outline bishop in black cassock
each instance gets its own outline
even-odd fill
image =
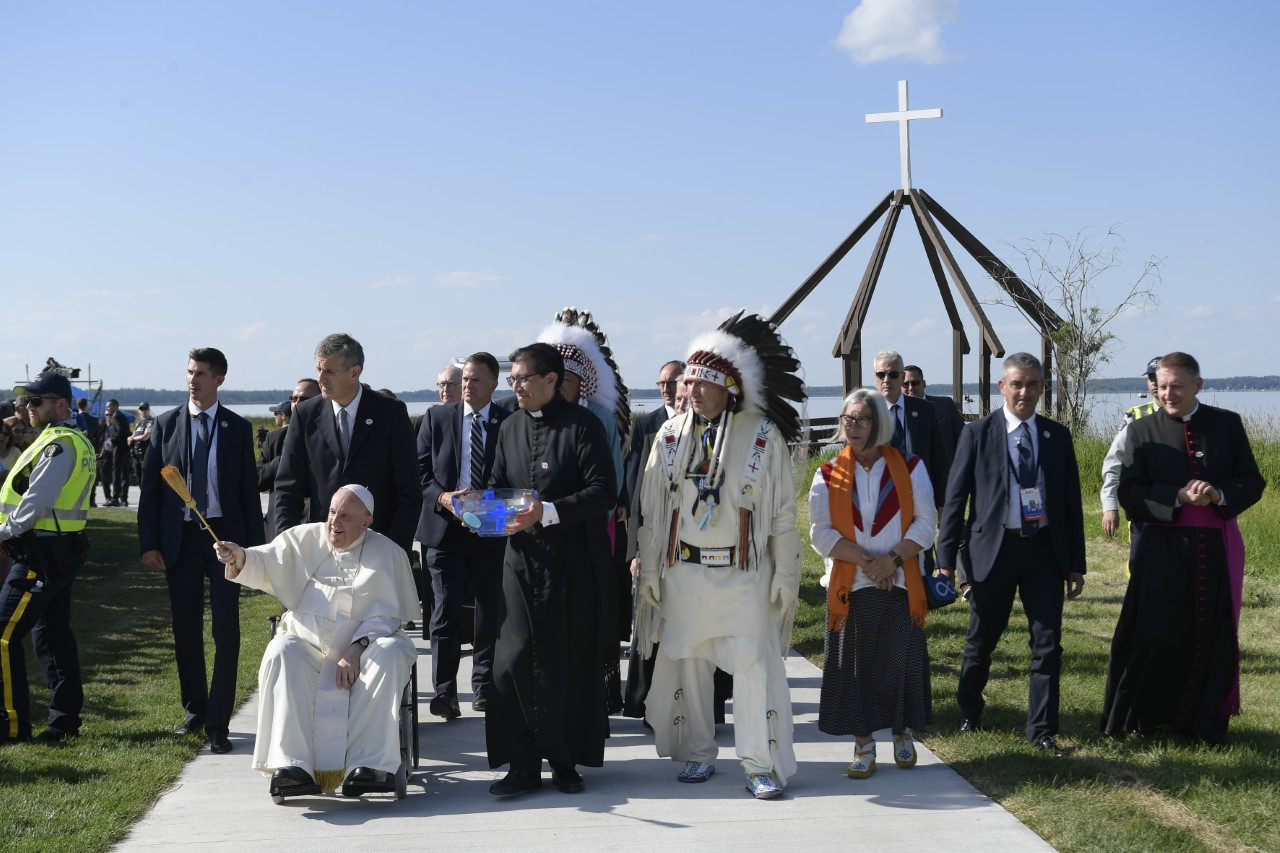
[[[548,758],[556,786],[567,793],[583,789],[574,765],[602,766],[607,724],[604,672],[606,654],[616,654],[616,644],[607,650],[603,621],[617,612],[610,545],[604,525],[618,494],[609,446],[599,419],[585,408],[567,402],[556,393],[557,371],[517,357],[536,346],[538,357],[562,362],[553,348],[539,343],[513,354],[512,376],[520,410],[502,422],[491,479],[491,487],[533,489],[539,492],[541,520],[508,537],[498,609],[498,634],[486,718],[487,749],[491,768],[510,763],[510,774],[490,789],[498,795],[518,794],[539,787],[541,761]]]
[[[1163,358],[1157,375],[1162,409],[1129,425],[1118,497],[1130,520],[1141,524],[1131,557],[1131,575],[1112,645],[1102,723],[1103,732],[1110,736],[1167,729],[1195,740],[1224,743],[1229,717],[1240,712],[1238,628],[1245,556],[1236,518],[1260,499],[1265,486],[1238,414],[1199,403],[1195,395],[1200,386],[1198,365],[1188,356],[1177,352]],[[1198,487],[1206,496],[1200,506],[1187,499]]]

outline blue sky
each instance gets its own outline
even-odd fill
[[[1178,348],[1197,354],[1207,376],[1279,373],[1280,284],[1274,263],[1277,117],[1276,6],[1259,2],[1080,2],[1054,5],[1003,0],[812,0],[808,2],[488,3],[2,2],[0,11],[0,284],[4,294],[0,368],[14,379],[52,355],[116,386],[180,387],[188,348],[217,345],[230,359],[229,388],[282,388],[311,371],[311,350],[323,334],[345,329],[366,346],[366,381],[399,390],[429,387],[444,362],[480,348],[502,355],[531,339],[566,304],[593,311],[610,338],[629,384],[650,386],[662,361],[685,353],[689,339],[738,308],[769,313],[899,181],[896,125],[867,125],[864,114],[896,109],[896,80],[910,80],[912,108],[943,107],[944,119],[912,123],[913,179],[1012,265],[1016,240],[1121,226],[1127,267],[1105,281],[1099,299],[1108,304],[1149,255],[1165,259],[1158,307],[1113,326],[1124,343],[1107,375],[1136,375],[1151,355]],[[902,219],[862,337],[867,353],[892,346],[944,383],[950,376],[950,332],[913,225]],[[782,327],[813,384],[839,384],[832,345],[874,242],[870,235]],[[1029,327],[1009,309],[988,308],[1007,350],[1038,348]],[[971,263],[965,268],[980,297],[995,286]]]

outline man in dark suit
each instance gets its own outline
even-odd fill
[[[999,387],[1006,404],[998,411],[964,427],[948,485],[938,544],[939,563],[949,574],[966,527],[966,507],[969,527],[967,551],[971,584],[970,623],[956,695],[962,714],[961,733],[980,729],[984,705],[982,693],[988,679],[992,653],[1007,625],[1016,592],[1021,598],[1030,628],[1032,655],[1026,737],[1038,748],[1054,755],[1063,754],[1056,740],[1059,729],[1059,677],[1062,651],[1060,643],[1064,595],[1075,598],[1082,592],[1086,570],[1080,480],[1071,434],[1064,426],[1034,412],[1044,388],[1040,361],[1027,353],[1017,353],[1006,358]]]
[[[129,455],[128,440],[132,431],[129,421],[119,409],[119,403],[115,398],[107,401],[105,413],[105,422],[101,472],[106,500],[105,506],[111,507],[128,506],[128,495]]]
[[[624,464],[624,495],[628,503],[626,514],[627,526],[626,558],[633,578],[638,577],[639,569],[637,535],[640,527],[639,500],[641,480],[654,437],[661,426],[678,413],[676,406],[680,380],[686,366],[684,361],[674,360],[662,365],[656,382],[662,404],[637,420],[631,432],[630,445]],[[644,702],[652,675],[655,657],[643,659],[636,652],[629,660],[623,711],[623,715],[644,719]]]
[[[895,426],[891,445],[919,457],[925,462],[934,491],[935,501],[941,510],[943,497],[946,493],[947,477],[951,461],[934,406],[928,401],[902,394],[905,371],[902,355],[892,350],[885,350],[875,355],[874,366],[875,386],[886,398]]]
[[[276,430],[268,433],[262,445],[257,467],[259,492],[269,492],[268,503],[264,517],[264,522],[268,539],[274,538],[277,532],[275,528],[275,481],[287,428],[292,416],[293,407],[304,401],[320,394],[319,386],[316,380],[308,377],[298,380],[289,399],[272,408],[272,412],[278,416],[283,415],[283,421]]]
[[[404,403],[375,392],[359,383],[365,358],[361,345],[349,335],[338,333],[321,340],[315,352],[321,395],[296,405],[284,442],[275,481],[275,528],[277,533],[301,523],[325,521],[332,495],[343,485],[362,484],[373,493],[377,510],[372,527],[410,552],[423,500],[416,467],[414,435]]]
[[[925,400],[934,406],[936,415],[940,424],[942,436],[948,459],[953,459],[956,445],[965,422],[963,416],[954,400],[949,396],[928,395],[926,391],[927,385],[921,367],[914,365],[905,365],[904,370],[903,392],[908,396]]]
[[[423,503],[416,539],[424,545],[434,596],[434,608],[430,618],[433,684],[435,693],[429,707],[431,713],[448,720],[461,716],[457,696],[457,673],[460,657],[464,602],[469,589],[475,601],[472,678],[473,710],[484,711],[496,636],[496,611],[500,588],[505,538],[482,538],[467,531],[452,510],[452,496],[465,490],[484,488],[491,473],[499,426],[511,412],[491,402],[498,383],[499,364],[494,356],[484,351],[469,356],[462,370],[460,401],[432,407],[423,418],[416,442]]]
[[[186,734],[203,731],[209,736],[211,752],[229,752],[228,726],[234,702],[240,642],[238,585],[226,579],[209,534],[162,479],[161,468],[172,465],[181,472],[196,503],[218,539],[257,545],[264,541],[261,508],[256,486],[252,428],[248,421],[220,405],[216,396],[228,370],[225,356],[215,348],[200,348],[190,351],[187,369],[188,403],[158,416],[152,430],[151,447],[146,455],[138,508],[138,532],[143,566],[150,570],[165,573],[171,602],[175,648],[185,720],[176,732]],[[206,679],[203,606],[205,577],[208,581],[215,655],[211,682]]]
[[[76,400],[76,411],[75,418],[80,429],[89,440],[96,454],[100,453],[103,439],[101,420],[91,413],[89,400],[85,396]],[[96,507],[96,487],[90,489],[89,502],[89,507]]]

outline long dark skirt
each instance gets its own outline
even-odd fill
[[[850,594],[849,616],[843,631],[828,631],[825,642],[825,656],[819,714],[819,729],[826,734],[868,736],[879,729],[890,728],[896,735],[908,728],[923,730],[933,722],[927,645],[924,631],[911,622],[906,591],[896,587],[889,591],[866,587]]]

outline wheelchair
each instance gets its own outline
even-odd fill
[[[400,755],[401,760],[390,785],[379,782],[367,782],[348,779],[343,782],[340,791],[343,796],[355,798],[374,793],[393,793],[397,800],[407,797],[409,775],[418,768],[420,763],[417,690],[417,657],[411,667],[409,679],[402,692],[398,715]],[[285,789],[271,788],[270,795],[274,804],[281,805],[287,798],[318,795],[323,793],[319,785],[306,786],[295,786]],[[268,617],[270,636],[274,636],[280,619],[283,612]]]

